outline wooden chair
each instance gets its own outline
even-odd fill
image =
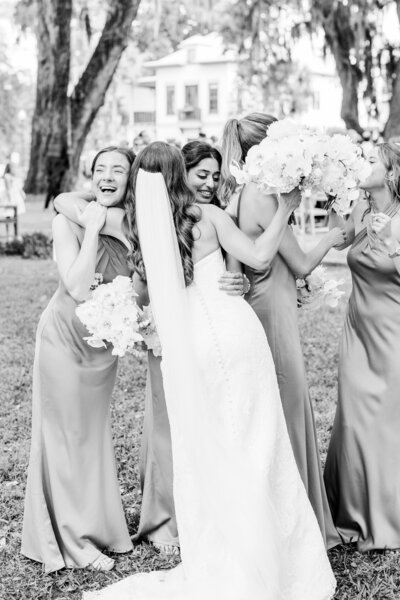
[[[318,205],[326,202],[326,196],[312,196],[309,193],[302,201],[295,214],[299,230],[301,234],[309,233],[313,235],[317,232],[323,232],[328,231],[328,213],[326,209]]]
[[[18,207],[10,202],[10,196],[5,176],[5,165],[0,165],[0,226],[5,225],[5,233],[0,233],[0,238],[4,238],[8,241],[18,236]],[[10,235],[13,229],[14,235]]]
[[[0,234],[0,238],[5,237],[8,241],[18,236],[18,216],[17,207],[13,205],[9,204],[2,204],[0,201],[0,225],[5,225],[5,234]],[[12,230],[15,232],[11,235]]]

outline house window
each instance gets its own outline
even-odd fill
[[[175,87],[173,86],[167,86],[166,91],[166,113],[167,115],[171,115],[175,114]]]
[[[198,108],[198,86],[196,85],[189,85],[185,86],[185,108],[191,108],[193,109]]]
[[[217,114],[218,112],[218,84],[216,83],[210,83],[209,86],[209,113],[212,114]]]

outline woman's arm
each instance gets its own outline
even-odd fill
[[[59,274],[70,295],[78,302],[86,299],[94,280],[98,245],[98,236],[106,215],[106,209],[92,202],[87,209],[83,218],[85,225],[85,231],[81,246],[70,222],[62,215],[57,215],[53,221],[53,237]]]
[[[335,212],[333,208],[329,214],[328,220],[329,228],[332,229],[337,227],[341,228],[344,232],[345,236],[344,242],[336,246],[336,250],[342,250],[349,246],[353,243],[355,235],[354,210],[352,212],[346,220]]]
[[[291,228],[287,227],[286,231],[279,248],[279,253],[284,259],[287,264],[294,275],[300,278],[306,277],[314,268],[320,264],[322,260],[331,248],[343,243],[345,236],[344,230],[336,227],[323,236],[319,243],[313,248],[306,253],[299,244]]]
[[[291,228],[287,225],[279,247],[279,253],[285,261],[294,275],[298,277],[303,278],[307,275],[321,262],[323,258],[332,247],[344,242],[344,233],[339,227],[332,230],[322,238],[320,242],[309,252],[305,252],[299,244]],[[243,198],[243,212],[246,217],[246,222],[248,230],[253,231],[265,231],[269,229],[276,213],[277,209],[277,202],[273,196],[265,196],[253,189],[247,191]]]
[[[268,268],[270,264],[277,252],[286,229],[289,216],[298,205],[300,201],[300,193],[297,188],[286,194],[282,194],[279,200],[277,209],[272,219],[269,227],[258,237],[254,241],[237,228],[230,217],[223,211],[213,206],[202,207],[203,212],[207,209],[207,212],[216,230],[219,241],[223,248],[241,262],[248,265],[253,268],[259,270]]]
[[[95,200],[95,196],[92,192],[84,191],[77,192],[61,193],[53,200],[56,211],[62,214],[68,219],[73,222],[80,225],[76,206],[82,211],[84,211],[88,203]]]
[[[136,299],[138,306],[142,308],[150,303],[148,291],[147,283],[141,279],[137,272],[132,275],[133,286],[138,296]]]
[[[94,201],[96,197],[90,192],[70,192],[68,193],[63,193],[57,196],[54,201],[54,205],[57,211],[65,216],[73,222],[81,226],[83,226],[79,219],[80,215],[84,212],[89,202]],[[111,236],[121,240],[130,249],[129,243],[124,235],[122,226],[124,215],[123,209],[115,207],[108,208],[105,223],[100,233]]]

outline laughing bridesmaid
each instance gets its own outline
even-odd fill
[[[132,547],[120,496],[111,434],[110,403],[117,370],[117,358],[111,354],[112,348],[91,348],[83,338],[89,333],[74,313],[78,303],[86,299],[97,273],[101,273],[106,284],[118,275],[129,275],[126,257],[128,249],[117,239],[99,234],[104,224],[107,206],[119,205],[125,194],[133,154],[123,148],[110,147],[103,150],[95,157],[92,169],[92,188],[97,201],[90,203],[80,217],[81,228],[59,213],[53,221],[53,236],[60,281],[56,292],[41,317],[37,331],[33,378],[32,434],[22,536],[22,554],[43,564],[46,573],[66,568],[91,567],[98,570],[111,570],[115,561],[104,554],[103,549],[119,553],[128,552]]]

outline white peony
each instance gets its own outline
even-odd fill
[[[127,352],[136,350],[134,345],[142,342],[143,338],[138,331],[140,311],[135,299],[137,295],[134,289],[132,281],[129,277],[117,276],[111,283],[98,285],[91,293],[90,298],[76,308],[76,313],[78,317],[86,327],[91,335],[84,338],[90,346],[98,348],[107,348],[107,342],[113,345],[112,354],[122,356]]]
[[[361,155],[361,149],[346,135],[337,134],[330,136],[311,128],[298,125],[287,118],[272,124],[268,129],[267,135],[260,143],[249,149],[243,168],[236,163],[231,164],[231,171],[239,185],[253,181],[263,193],[288,192],[299,185],[304,196],[313,192],[321,191],[334,198],[333,205],[338,213],[344,214],[348,211],[352,201],[356,200],[359,195],[358,188],[359,182],[365,179],[370,171],[370,165]]]

